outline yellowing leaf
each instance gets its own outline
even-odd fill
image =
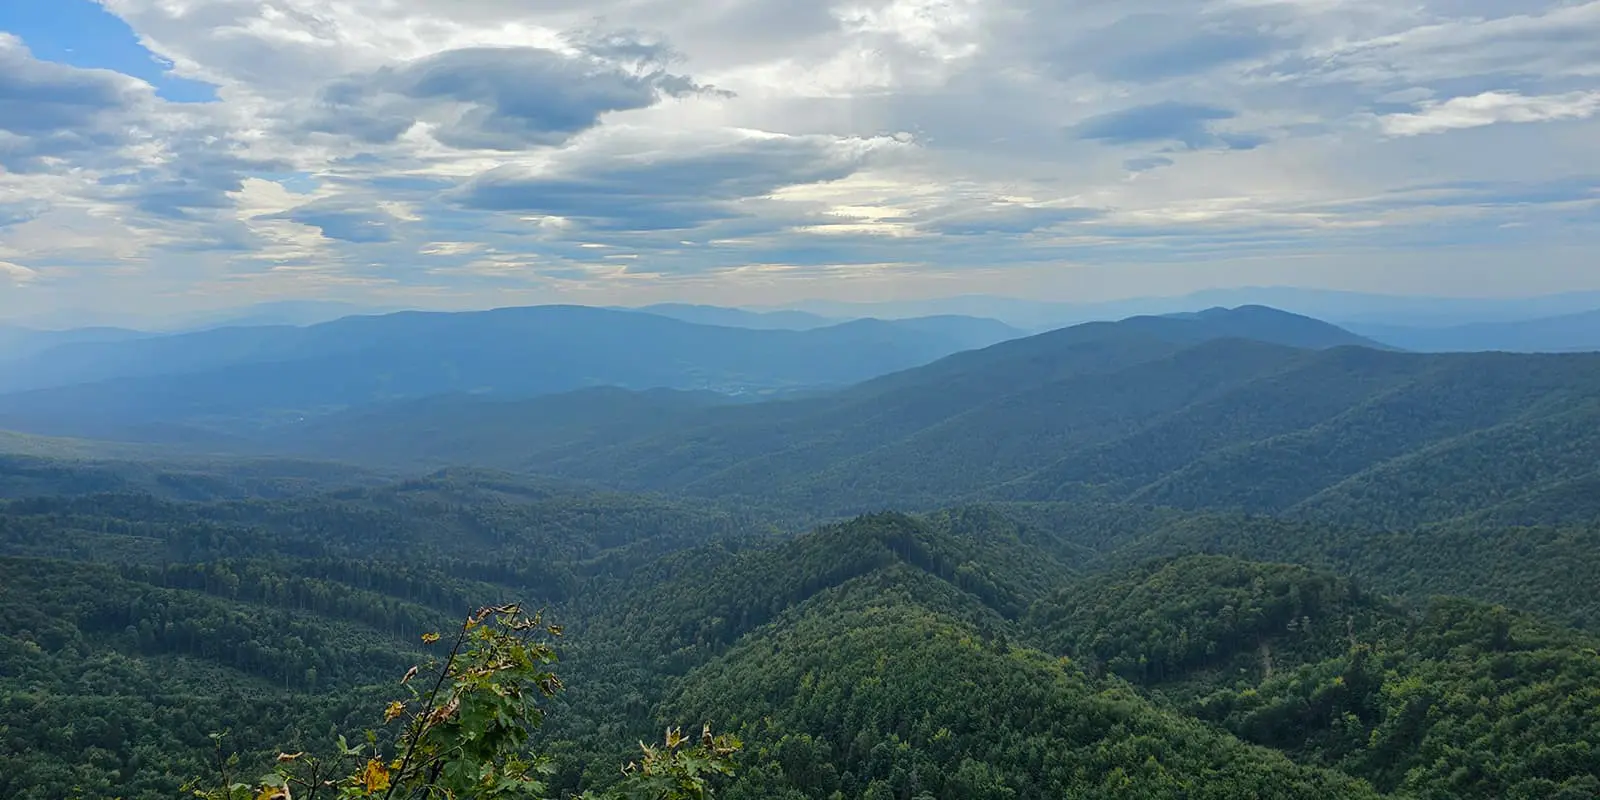
[[[405,704],[399,701],[392,701],[387,707],[385,711],[384,718],[385,723],[390,722],[399,717],[405,712]]]
[[[263,788],[260,793],[256,796],[256,800],[291,800],[291,796],[287,787],[275,787],[269,786]]]
[[[421,638],[424,643],[431,644],[437,642],[440,638],[440,634],[436,632],[430,632],[422,635]]]
[[[387,789],[390,784],[390,773],[382,763],[375,759],[370,759],[360,777],[361,781],[368,794]]]

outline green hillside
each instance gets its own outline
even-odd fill
[[[1434,797],[1537,797],[1584,790],[1600,768],[1547,747],[1551,725],[1589,737],[1600,696],[1551,687],[1600,687],[1588,637],[1469,600],[1429,603],[1430,588],[1389,601],[1356,581],[1300,567],[1203,556],[1143,565],[1141,553],[1186,547],[1178,533],[1200,530],[1184,512],[1074,506],[968,507],[919,518],[882,513],[785,537],[779,524],[707,505],[603,494],[570,494],[500,476],[468,474],[288,499],[183,503],[125,494],[12,501],[0,508],[0,546],[7,552],[0,694],[16,713],[6,725],[8,797],[51,797],[70,787],[134,797],[170,796],[175,777],[205,769],[209,743],[196,719],[231,729],[230,746],[261,760],[276,747],[314,748],[382,702],[382,685],[418,656],[416,635],[447,626],[462,608],[519,596],[545,604],[570,630],[561,668],[569,683],[535,745],[554,757],[554,785],[565,792],[608,783],[633,742],[669,720],[709,720],[745,739],[739,774],[723,788],[725,797],[1090,796]],[[1541,726],[1523,727],[1521,705],[1485,715],[1480,706],[1499,694],[1520,698]],[[1548,602],[1583,602],[1582,583],[1544,583]],[[1422,730],[1406,728],[1419,702],[1432,709]],[[1483,736],[1504,742],[1482,763]],[[1292,539],[1309,549],[1318,536],[1303,529]],[[1219,517],[1210,530],[1246,530]],[[1407,545],[1391,540],[1383,551],[1398,557]]]
[[[1413,616],[1368,595],[1349,582],[1302,568],[1195,556],[1097,578],[1063,590],[1035,607],[1033,616],[1053,650],[1083,658],[1251,742],[1281,750],[1302,763],[1322,765],[1369,781],[1379,789],[1410,797],[1589,797],[1600,788],[1590,742],[1600,734],[1600,693],[1593,688],[1600,671],[1597,639],[1555,629],[1501,607],[1438,599]]]

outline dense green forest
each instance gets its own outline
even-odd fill
[[[1579,583],[1552,583],[1532,559],[1520,585],[1544,588],[1546,620],[1471,600],[1430,600],[1430,585],[1408,593],[1398,563],[1381,581],[1392,597],[1336,572],[1214,555],[1176,555],[1197,549],[1248,551],[1251,526],[1316,542],[1305,524],[1130,509],[1123,532],[1104,524],[1116,507],[1014,504],[966,507],[924,516],[872,515],[787,536],[783,521],[638,496],[561,494],[474,474],[280,500],[181,502],[123,494],[8,501],[0,511],[5,628],[0,640],[0,683],[6,707],[0,790],[8,796],[172,797],[182,779],[210,769],[212,730],[229,730],[228,746],[263,764],[278,750],[311,750],[363,725],[387,697],[382,686],[420,657],[416,636],[445,627],[474,603],[531,597],[568,628],[560,663],[569,686],[533,745],[552,759],[552,791],[571,794],[610,783],[632,746],[669,720],[710,721],[747,742],[726,797],[1306,796],[1505,797],[1589,796],[1600,767],[1577,743],[1600,737],[1600,662],[1590,635],[1558,625],[1559,601],[1589,602]],[[1422,563],[1438,551],[1434,540],[1394,538],[1384,551]],[[1460,582],[1455,592],[1495,601],[1516,585]],[[1331,555],[1283,550],[1258,556],[1328,562]],[[1592,547],[1560,562],[1594,559]]]
[[[477,736],[461,706],[416,706],[400,682],[475,610],[521,603],[554,636],[526,646],[516,670],[486,654],[505,643],[490,636],[471,657],[524,676],[514,704],[477,720],[500,736],[478,759],[513,777],[505,796],[675,798],[685,771],[699,770],[716,796],[738,800],[930,800],[936,798],[1586,798],[1600,796],[1600,444],[1600,372],[1591,356],[1422,355],[1375,349],[1335,328],[1253,312],[1087,326],[1000,344],[837,391],[752,403],[675,392],[605,389],[505,402],[446,396],[342,412],[282,433],[278,456],[17,437],[0,470],[0,798],[173,798],[223,768],[256,777],[420,746],[457,761],[475,747],[421,736]],[[374,756],[381,770],[350,779],[354,797],[383,781],[451,780]],[[639,751],[681,725],[689,738]],[[516,714],[541,722],[522,739]],[[699,738],[702,724],[735,738]]]

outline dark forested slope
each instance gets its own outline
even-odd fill
[[[1281,750],[1303,763],[1320,764],[1368,780],[1380,789],[1409,797],[1492,798],[1589,797],[1600,790],[1600,762],[1590,745],[1600,733],[1600,662],[1595,639],[1548,626],[1502,608],[1458,600],[1435,600],[1416,615],[1406,614],[1344,580],[1302,568],[1196,556],[1084,580],[1037,604],[1031,617],[1054,652],[1068,653],[1173,700],[1177,706],[1251,741]]]
[[[1349,580],[1296,567],[1202,557],[1142,565],[1139,555],[1198,543],[1181,511],[1027,505],[965,508],[919,518],[882,513],[784,538],[769,521],[700,504],[601,494],[576,495],[481,472],[276,500],[181,503],[130,494],[18,500],[0,505],[0,544],[5,553],[0,659],[8,797],[51,797],[71,786],[135,797],[166,796],[175,775],[204,768],[207,723],[234,728],[232,744],[248,754],[313,745],[383,698],[381,683],[415,657],[415,634],[442,626],[462,608],[515,596],[550,605],[572,636],[562,668],[573,686],[537,745],[554,756],[555,785],[567,789],[606,783],[629,744],[666,720],[710,719],[748,742],[727,798],[936,797],[1378,797],[1540,797],[1585,790],[1599,767],[1552,743],[1556,727],[1591,742],[1600,676],[1591,674],[1592,644],[1585,636],[1465,600],[1427,606],[1423,591],[1396,605]],[[1482,710],[1499,693],[1525,704],[1537,722],[1504,705]],[[1316,532],[1283,530],[1275,538],[1318,547]],[[1246,530],[1246,521],[1217,518],[1211,530]],[[1582,582],[1550,585],[1577,603]]]

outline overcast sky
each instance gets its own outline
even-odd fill
[[[456,308],[543,301],[776,303],[798,298],[874,299],[978,293],[1089,300],[1237,285],[1293,285],[1408,293],[1500,296],[1600,287],[1600,4],[1541,0],[843,0],[103,0],[4,0],[0,23],[0,315],[67,309],[191,310],[297,297]]]

